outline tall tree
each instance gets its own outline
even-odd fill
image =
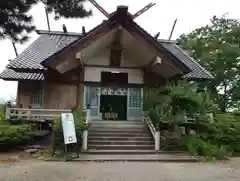
[[[35,29],[35,27],[32,22],[33,18],[28,12],[34,4],[40,2],[44,3],[46,7],[49,12],[54,12],[56,20],[61,17],[68,18],[82,18],[90,16],[92,12],[87,10],[83,6],[83,2],[86,0],[0,0],[0,39],[10,38],[14,41],[18,41],[22,42],[28,39],[27,34]]]
[[[207,85],[212,94],[217,102],[220,108],[223,113],[227,108],[231,108],[235,106],[237,101],[240,97],[239,91],[240,89],[240,22],[236,20],[223,17],[217,18],[219,17],[214,16],[211,20],[210,24],[203,27],[197,29],[188,34],[184,34],[177,40],[180,46],[188,52],[191,56],[197,60],[213,74],[215,78],[210,81]]]

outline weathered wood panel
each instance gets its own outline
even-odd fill
[[[44,73],[45,81],[19,81],[18,92],[18,105],[20,105],[24,108],[28,108],[31,104],[31,99],[32,95],[38,91],[42,91],[43,97],[43,108],[48,109],[69,109],[76,106],[82,107],[83,103],[84,88],[83,84],[84,76],[84,71],[78,68],[63,74],[57,72],[52,70]]]
[[[81,76],[84,76],[83,72],[84,72],[82,68],[82,70],[79,68],[77,68],[65,73],[60,73],[56,71],[52,70],[49,70],[44,73],[44,76],[45,82],[49,82],[61,84],[75,84],[75,85],[81,80],[83,80],[83,77]]]
[[[109,47],[107,48],[99,49],[101,50],[96,53],[89,57],[83,57],[84,62],[85,60],[85,65],[88,66],[110,66],[110,51]],[[132,55],[129,51],[123,50],[121,56],[120,68],[123,67],[136,68],[140,68],[147,64],[150,59],[151,61],[151,58],[149,58],[144,61],[142,61],[140,62],[138,57]]]
[[[144,75],[144,85],[147,86],[152,87],[156,87],[160,86],[165,85],[167,80],[153,72],[146,72],[145,70]]]
[[[20,80],[18,83],[18,93],[17,104],[22,107],[25,108],[29,108],[30,105],[31,107],[31,98],[33,94],[42,89],[42,81],[34,81],[24,80]]]
[[[62,84],[58,84],[50,83],[45,82],[43,90],[44,92],[43,100],[45,109],[68,109],[73,107],[76,106],[77,102],[77,85]]]

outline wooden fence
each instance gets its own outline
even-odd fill
[[[7,120],[13,119],[11,120],[18,119],[22,119],[38,121],[43,121],[47,119],[54,119],[59,117],[60,119],[61,113],[71,113],[71,109],[38,109],[18,108],[14,108],[6,107],[5,118]]]

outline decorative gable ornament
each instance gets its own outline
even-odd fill
[[[132,18],[134,19],[138,17],[148,10],[155,5],[157,4],[155,3],[150,3],[143,8],[138,11],[134,14],[132,15],[131,13]],[[89,0],[103,15],[109,19],[110,17],[109,13],[101,6],[94,0]]]

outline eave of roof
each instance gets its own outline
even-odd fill
[[[6,68],[13,69],[18,72],[40,72],[45,70],[47,69],[40,64],[40,63],[56,52],[64,48],[77,39],[81,38],[81,34],[76,33],[75,35],[69,34],[61,34],[60,32],[56,32],[46,33],[48,31],[44,31],[40,30],[38,32],[40,35],[35,41],[16,58],[10,61],[10,62]]]
[[[181,62],[189,66],[192,71],[183,76],[184,78],[191,79],[210,79],[214,78],[211,73],[204,68],[195,60],[191,57],[185,52],[175,43],[170,42],[166,41],[158,40],[159,44],[160,44],[165,47],[168,51],[172,52]]]
[[[160,44],[147,32],[136,23],[133,20],[129,13],[120,9],[119,11],[119,9],[114,13],[112,14],[110,18],[98,26],[94,28],[86,34],[83,37],[76,40],[64,48],[60,50],[42,62],[41,61],[41,66],[48,67],[52,60],[53,60],[58,56],[60,56],[69,51],[71,51],[73,47],[79,44],[84,44],[89,38],[97,33],[101,32],[106,31],[107,28],[111,29],[113,24],[116,22],[120,25],[124,26],[127,30],[130,27],[126,25],[131,25],[129,26],[134,27],[137,32],[146,39],[146,41],[150,43],[152,45],[157,48],[157,50],[171,57],[171,59],[170,59],[173,63],[174,64],[181,69],[183,73],[181,74],[185,74],[191,72],[191,69],[185,64],[178,60],[176,56],[170,52],[163,46]],[[83,46],[80,46],[83,48],[87,45]],[[77,50],[81,52],[81,49]],[[108,27],[105,29],[103,28]]]
[[[11,61],[7,67],[9,77],[14,77],[12,70],[9,73],[9,69],[13,69],[15,73],[22,72],[17,76],[15,78],[23,76],[24,77],[32,77],[36,73],[40,75],[47,68],[40,64],[44,62],[50,61],[56,57],[59,53],[63,53],[69,50],[78,43],[86,41],[87,37],[91,36],[94,31],[103,27],[103,26],[110,25],[109,21],[105,21],[99,25],[88,32],[84,36],[80,33],[70,32],[66,33],[59,31],[55,31],[39,30],[35,31],[41,36],[36,40],[25,50],[15,59]],[[192,71],[183,76],[184,78],[191,79],[208,79],[213,78],[210,72],[204,69],[199,63],[194,60],[172,41],[166,40],[156,40],[142,28],[136,23],[133,20],[132,22],[136,27],[136,28],[143,32],[144,36],[146,36],[153,41],[156,46],[161,48],[168,52],[177,59],[180,64],[190,68]],[[114,20],[114,16],[117,16],[114,12],[111,16]],[[24,72],[22,71],[30,73],[28,74],[22,73]]]
[[[40,34],[55,35],[70,36],[82,36],[83,34],[82,33],[72,32],[67,32],[65,33],[61,31],[55,31],[41,30],[36,30],[36,33],[42,35]]]
[[[174,64],[179,67],[181,68],[181,69],[184,73],[185,74],[191,72],[191,70],[187,65],[180,61],[178,59],[174,54],[163,46],[146,31],[140,26],[135,22],[134,21],[130,21],[130,26],[134,27],[135,28],[143,35],[141,36],[144,36],[147,41],[155,46],[158,50],[159,51],[169,57],[171,57],[171,59],[170,59],[173,63]]]
[[[40,81],[44,80],[44,76],[43,73],[33,73],[17,72],[13,71],[15,70],[9,69],[6,68],[1,74],[0,72],[0,79],[11,81],[26,80],[36,80]]]
[[[50,62],[56,58],[56,57],[61,55],[68,51],[69,51],[76,45],[80,43],[84,43],[84,41],[88,40],[89,37],[93,35],[96,31],[100,31],[98,30],[107,26],[111,25],[112,24],[108,21],[103,21],[102,23],[95,27],[91,30],[81,37],[77,38],[76,40],[72,42],[67,46],[63,48],[62,49],[57,51],[53,54],[47,58],[43,61],[41,63],[42,66],[47,67],[48,67],[49,63],[52,63]]]

